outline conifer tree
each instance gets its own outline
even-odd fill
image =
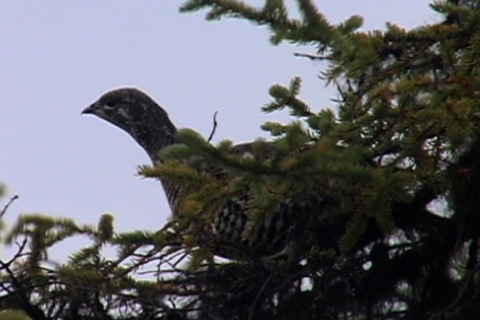
[[[311,46],[312,52],[303,56],[325,64],[322,78],[339,90],[336,109],[312,110],[300,97],[301,79],[295,78],[287,85],[276,85],[269,89],[273,101],[263,107],[264,113],[287,109],[293,118],[290,124],[267,122],[261,127],[272,135],[272,142],[256,141],[251,159],[229,155],[232,143],[227,140],[214,146],[192,130],[180,131],[181,145],[174,145],[164,152],[169,161],[155,167],[143,166],[138,169],[146,177],[167,177],[180,181],[187,191],[178,214],[160,231],[115,232],[111,214],[102,215],[97,226],[76,224],[73,220],[37,215],[23,215],[5,240],[18,245],[18,255],[0,264],[0,305],[2,309],[20,310],[33,319],[440,319],[480,319],[480,145],[479,138],[480,72],[480,12],[478,0],[433,2],[430,7],[444,17],[441,22],[405,30],[390,22],[384,31],[361,32],[362,18],[355,15],[337,25],[332,24],[310,0],[296,0],[301,18],[290,18],[283,0],[266,0],[264,6],[257,8],[238,0],[189,0],[180,8],[184,13],[207,9],[207,19],[240,18],[269,28],[273,45],[283,41]],[[287,257],[259,257],[242,251],[234,259],[218,259],[211,236],[201,228],[210,221],[212,208],[247,187],[253,194],[247,214],[258,224],[279,202],[328,200],[329,205],[298,216],[292,227],[292,237],[304,240],[295,242],[295,252]],[[92,244],[72,254],[66,263],[54,265],[48,261],[48,250],[68,237],[89,236]],[[227,169],[229,173],[221,184],[201,169],[212,165]],[[107,258],[102,252],[108,246],[118,249],[116,258]],[[273,145],[272,155],[265,157],[266,149]],[[259,226],[252,224],[252,237]]]

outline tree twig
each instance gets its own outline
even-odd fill
[[[9,207],[13,202],[19,198],[19,194],[18,196],[17,194],[13,196],[3,208],[0,212],[0,218],[2,218],[5,214]]]
[[[213,116],[213,127],[211,132],[207,141],[210,142],[211,142],[212,139],[217,127],[217,122],[216,117],[218,112],[216,110]]]
[[[294,56],[297,57],[307,58],[313,61],[320,61],[329,60],[330,58],[325,56],[321,56],[309,54],[301,53],[294,53]]]

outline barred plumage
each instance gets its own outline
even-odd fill
[[[295,212],[295,218],[305,216],[305,211],[328,211],[328,208],[337,208],[337,205],[331,206],[325,201],[320,201],[279,204],[277,213],[267,218],[261,226],[257,226],[256,238],[251,241],[245,241],[245,231],[253,226],[245,214],[246,208],[250,195],[245,193],[244,195],[230,199],[222,209],[215,217],[212,223],[214,232],[219,240],[236,246],[244,247],[252,252],[263,256],[284,254],[287,246],[292,246],[293,242],[288,239],[296,232],[302,241],[306,241],[307,234],[302,234],[305,230],[298,230],[307,224],[297,221],[293,225],[289,220]],[[177,143],[177,130],[165,111],[151,98],[139,90],[132,88],[122,88],[105,93],[95,102],[84,110],[82,114],[93,114],[119,127],[132,136],[147,153],[154,164],[162,160],[159,151],[168,146]],[[162,184],[171,208],[174,212],[179,200],[180,190],[179,186],[172,182],[165,179],[161,179]],[[251,144],[242,144],[232,148],[233,152],[241,155],[251,153]],[[219,169],[221,175],[223,170]]]

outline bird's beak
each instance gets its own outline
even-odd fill
[[[94,103],[92,104],[86,108],[81,112],[82,116],[84,114],[94,114],[96,113],[97,105],[98,104]]]

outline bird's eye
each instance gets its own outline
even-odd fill
[[[116,106],[117,102],[117,100],[113,99],[108,99],[110,100],[106,100],[104,104],[106,107],[110,108],[114,108]]]

